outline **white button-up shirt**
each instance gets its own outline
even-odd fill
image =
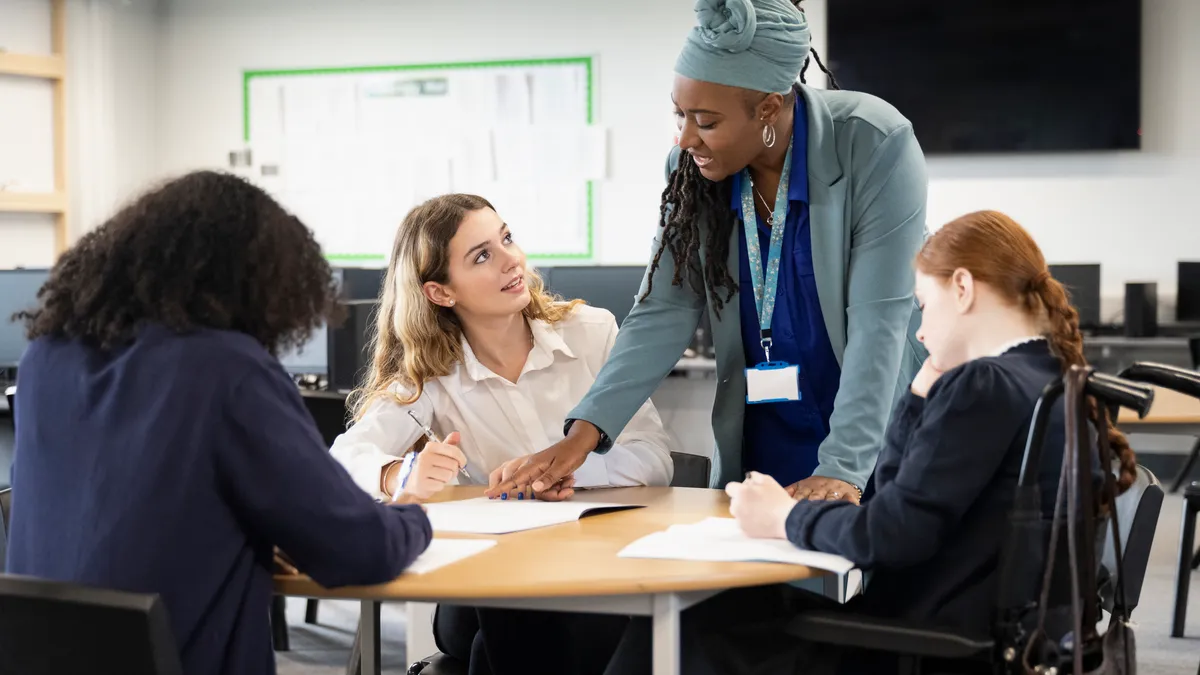
[[[517,382],[509,382],[480,363],[464,339],[464,360],[448,375],[427,382],[420,398],[408,407],[395,398],[378,398],[355,424],[335,440],[331,452],[365,491],[379,498],[381,468],[405,453],[424,433],[407,413],[409,409],[442,439],[457,430],[472,482],[486,485],[489,473],[508,460],[541,451],[563,438],[563,426],[568,413],[584,397],[609,354],[618,332],[612,313],[589,306],[578,306],[568,317],[557,323],[531,321],[534,344]],[[668,485],[673,475],[670,440],[652,403],[647,400],[604,456],[592,452],[575,474],[578,487]],[[407,393],[399,384],[392,385],[392,392]],[[459,474],[458,483],[467,481]]]

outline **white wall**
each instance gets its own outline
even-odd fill
[[[72,17],[72,68],[85,56],[91,64],[108,60],[109,85],[93,87],[92,107],[73,106],[75,116],[108,120],[109,140],[92,138],[91,162],[73,168],[74,185],[91,185],[92,200],[75,221],[77,231],[94,225],[118,202],[151,179],[195,168],[223,166],[226,152],[240,143],[241,71],[254,68],[352,65],[591,54],[598,57],[598,122],[611,128],[610,179],[598,188],[597,254],[601,263],[644,263],[662,184],[661,171],[672,124],[668,97],[673,59],[692,20],[691,3],[674,0],[526,0],[516,3],[452,0],[431,3],[412,0],[163,0],[156,12],[153,0],[69,0],[74,13],[101,11],[100,29]],[[1139,153],[1098,153],[1056,156],[931,158],[929,221],[933,227],[967,211],[988,207],[1008,211],[1033,231],[1053,262],[1098,261],[1104,263],[1105,295],[1118,300],[1126,280],[1157,280],[1161,299],[1174,294],[1175,259],[1200,259],[1200,229],[1193,195],[1200,178],[1200,86],[1200,4],[1192,0],[1143,0],[1144,150]],[[0,43],[37,51],[40,44],[17,44],[39,38],[48,49],[48,13],[46,0],[3,0]],[[49,229],[36,222],[1,229],[0,265],[46,260]],[[824,45],[824,0],[806,0],[816,46]],[[48,90],[18,93],[33,102],[25,116],[40,105],[48,112]],[[33,181],[46,180],[46,163],[22,159]],[[94,44],[84,51],[73,47],[90,25]],[[19,137],[26,146],[38,145],[49,128]],[[0,82],[0,101],[16,101],[11,83]],[[6,118],[0,120],[0,147],[12,147],[4,131]],[[1114,40],[1114,58],[1121,58],[1121,44]],[[18,114],[4,104],[0,117]],[[0,180],[4,179],[5,160],[0,152]]]
[[[72,194],[71,239],[108,218],[114,207],[155,176],[154,128],[156,124],[155,67],[157,25],[156,4],[151,0],[67,0],[68,177]],[[0,182],[16,181],[22,189],[42,191],[53,190],[52,86],[48,81],[0,76]],[[47,266],[54,262],[53,218],[45,215],[0,214],[0,268],[18,266]],[[0,5],[0,46],[15,53],[50,53],[50,0],[4,0]]]
[[[335,2],[331,0],[174,0],[167,3],[160,44],[158,140],[159,169],[169,172],[222,164],[225,153],[239,143],[242,69],[353,65],[591,54],[598,57],[598,122],[611,128],[610,179],[599,188],[597,250],[602,263],[644,263],[662,184],[662,168],[672,123],[668,98],[674,57],[692,21],[691,3],[678,0],[528,0],[505,3],[477,0]],[[1105,294],[1119,299],[1125,280],[1158,280],[1161,297],[1173,295],[1177,258],[1200,258],[1200,229],[1191,193],[1200,182],[1200,125],[1193,111],[1200,103],[1200,3],[1190,0],[1144,0],[1144,151],[1054,156],[931,158],[929,222],[934,227],[967,211],[991,207],[1009,212],[1033,231],[1052,262],[1097,261],[1104,263]],[[824,45],[825,0],[808,0],[805,4],[814,28],[814,45]],[[1112,57],[1122,58],[1119,38]]]
[[[46,80],[0,76],[0,183],[9,185],[11,190],[52,191],[54,187],[52,84]],[[33,266],[50,262],[53,252],[53,218],[45,215],[0,213],[0,267]],[[0,7],[0,48],[15,53],[50,53],[50,3],[46,0],[4,0]]]
[[[692,21],[690,7],[674,0],[613,0],[606,2],[571,0],[523,0],[519,2],[488,2],[465,0],[362,2],[251,0],[212,0],[201,3],[187,0],[169,3],[162,35],[159,145],[162,170],[176,172],[199,166],[221,166],[227,152],[241,144],[241,74],[243,69],[410,63],[581,55],[597,55],[598,121],[612,128],[609,179],[598,187],[596,242],[597,252],[605,262],[644,262],[657,209],[664,159],[669,148],[671,126],[669,95],[675,52]]]

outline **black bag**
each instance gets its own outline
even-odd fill
[[[1107,414],[1101,409],[1098,415],[1099,462],[1104,476],[1100,499],[1096,499],[1092,487],[1092,456],[1087,414],[1088,398],[1085,390],[1090,368],[1072,367],[1064,378],[1065,390],[1066,442],[1045,564],[1035,627],[1016,644],[1010,644],[1010,649],[1020,649],[1020,657],[1009,661],[1008,672],[1014,675],[1052,675],[1069,671],[1075,675],[1136,675],[1136,646],[1124,601],[1116,603],[1106,631],[1101,635],[1096,628],[1100,615],[1096,576],[1098,543],[1104,543],[1096,513],[1104,507],[1112,516],[1105,518],[1111,526],[1116,555],[1118,599],[1124,597],[1124,573],[1118,524],[1115,516],[1116,480],[1111,471],[1113,457],[1108,440]],[[1051,638],[1046,631],[1052,575],[1062,528],[1064,506],[1067,526],[1066,546],[1070,561],[1070,632],[1060,639]]]

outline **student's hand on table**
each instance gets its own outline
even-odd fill
[[[453,432],[441,443],[427,443],[418,455],[402,493],[420,499],[427,499],[441,490],[454,479],[460,469],[466,465],[466,459],[459,447],[460,439],[458,432]],[[396,483],[390,493],[395,494],[399,487]]]
[[[570,474],[548,489],[536,494],[530,485],[520,485],[511,491],[501,491],[498,497],[492,497],[505,500],[510,499],[531,499],[535,498],[546,501],[562,501],[573,495],[575,482],[574,474]],[[518,457],[506,462],[489,474],[489,488],[487,493],[490,497],[494,490],[502,484],[512,483],[512,476],[528,463],[531,457]]]
[[[516,470],[507,478],[501,476],[499,482],[489,479],[489,488],[485,494],[490,498],[499,498],[506,493],[519,493],[531,487],[537,498],[552,501],[566,499],[574,493],[572,475],[584,462],[589,454],[598,444],[601,433],[591,424],[581,420],[573,425],[565,438],[544,450],[524,458]]]
[[[861,495],[856,487],[847,482],[837,479],[816,476],[812,476],[795,483],[786,488],[787,493],[792,497],[798,500],[820,501],[827,500],[844,500],[858,505]]]
[[[283,551],[276,547],[274,550],[274,574],[289,575],[299,575],[300,573],[295,565]]]
[[[786,519],[797,502],[772,477],[751,471],[743,482],[731,482],[724,489],[731,499],[730,511],[742,529],[748,536],[758,538],[786,538]]]
[[[910,387],[913,394],[922,398],[926,398],[934,383],[945,373],[934,365],[931,357],[927,357]]]

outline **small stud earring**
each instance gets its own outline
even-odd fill
[[[454,306],[455,302],[453,299],[449,301],[449,305],[452,306]]]

